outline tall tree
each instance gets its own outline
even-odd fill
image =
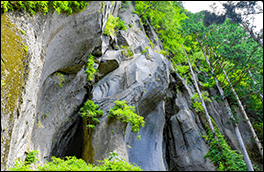
[[[205,51],[200,40],[199,39],[197,33],[195,33],[197,40],[203,52],[204,56],[213,76],[217,87],[226,107],[228,114],[233,121],[235,121],[235,120],[232,113],[227,100],[224,95],[224,92],[219,84],[218,80],[214,74],[214,71],[208,59]],[[242,150],[243,155],[249,171],[254,171],[252,164],[249,157],[246,149],[242,138],[237,124],[233,122],[232,122],[238,141]],[[207,46],[206,46],[208,53],[209,51],[209,50]]]
[[[221,67],[226,78],[230,86],[232,91],[236,98],[238,103],[243,115],[244,115],[244,117],[250,129],[256,144],[257,144],[257,146],[262,157],[263,159],[263,148],[258,138],[252,125],[251,124],[251,123],[248,117],[247,116],[246,112],[239,98],[230,81],[227,75],[226,74],[225,70],[224,70],[221,65]],[[214,54],[217,59],[217,56],[214,52]],[[219,59],[218,62],[220,65]]]
[[[254,32],[253,28],[256,27],[253,25],[249,23],[255,20],[253,19],[255,19],[254,15],[263,13],[263,4],[258,4],[262,1],[230,1],[224,2],[218,1],[221,3],[225,10],[225,12],[220,14],[221,13],[216,11],[217,7],[215,2],[212,6],[211,4],[211,10],[209,10],[213,12],[206,12],[206,18],[205,24],[206,22],[207,26],[213,23],[223,23],[226,18],[230,18],[233,22],[241,24],[252,38],[263,48],[263,29],[258,32]]]

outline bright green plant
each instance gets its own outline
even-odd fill
[[[65,80],[64,76],[65,78],[65,75],[64,75],[59,72],[57,74],[59,78],[60,81],[59,86],[62,87],[62,84]]]
[[[148,48],[149,49],[151,48],[149,47],[145,47],[145,48],[142,52],[142,54],[146,53]]]
[[[90,53],[90,58],[88,58],[87,65],[87,70],[84,72],[88,74],[87,79],[87,81],[89,81],[93,80],[93,76],[96,71],[97,70],[93,68],[94,66],[94,56],[91,54]]]
[[[39,151],[33,150],[31,151],[30,151],[25,159],[25,164],[29,164],[34,163],[39,160],[38,157],[35,156],[39,153],[37,152]]]
[[[49,10],[49,8],[55,9],[58,13],[59,14],[62,12],[67,13],[65,14],[71,15],[71,14],[83,11],[88,5],[86,1],[13,1],[13,3],[10,3],[10,1],[1,1],[1,9],[4,9],[4,12],[6,12],[10,10],[21,9],[22,9],[28,12],[32,15],[34,16],[37,11],[41,11],[44,12],[44,16]]]
[[[200,99],[198,93],[196,93],[191,97],[191,101],[193,102],[192,106],[194,107],[196,112],[198,113],[199,112],[203,112],[204,114],[204,110],[200,101]],[[204,101],[208,101],[211,102],[211,101],[208,97],[209,95],[207,91],[203,91],[205,92],[201,92],[202,97]]]
[[[93,122],[94,121],[100,123],[100,122],[97,117],[99,116],[103,116],[103,111],[101,110],[99,110],[99,105],[95,104],[94,103],[92,100],[87,100],[87,101],[84,105],[84,106],[80,108],[81,113],[80,111],[79,113],[86,121],[90,118],[91,118]],[[87,127],[92,128],[93,128],[96,126],[92,124],[88,124]]]
[[[122,51],[124,56],[126,56],[132,58],[133,58],[133,54],[134,56],[133,52],[129,49],[129,46],[122,46],[121,44],[120,48],[124,50]]]
[[[126,162],[123,158],[120,157],[118,153],[117,153],[115,149],[114,152],[110,152],[110,157],[107,159],[105,159],[102,161],[99,160],[98,162],[102,162],[103,164],[99,166],[99,169],[103,171],[141,171],[143,170],[134,163],[134,165],[131,164]]]
[[[28,47],[29,46],[25,45],[24,49],[27,53],[28,51]]]
[[[130,125],[132,126],[132,130],[135,134],[136,133],[139,131],[140,124],[143,128],[145,124],[144,117],[140,116],[135,113],[134,114],[135,108],[134,106],[128,106],[126,103],[126,101],[114,101],[115,105],[113,108],[109,110],[109,116],[107,117],[117,117],[118,120],[121,120],[122,118],[122,122],[130,122]]]
[[[120,19],[118,18],[120,17],[114,17],[113,15],[109,14],[109,15],[106,25],[105,29],[103,33],[103,34],[110,35],[112,37],[116,35],[115,32],[115,31],[120,29],[121,30],[125,30],[126,32],[127,28],[124,24],[124,21]]]
[[[25,31],[23,30],[21,30],[21,33],[25,35],[26,35]]]
[[[66,156],[66,160],[64,160],[60,158],[52,157],[50,162],[46,162],[45,164],[39,163],[40,164],[34,163],[39,159],[35,157],[37,152],[39,151],[34,151],[36,152],[29,157],[31,157],[27,163],[23,163],[16,159],[15,162],[15,166],[9,169],[11,171],[142,171],[142,169],[135,164],[133,165],[129,163],[128,163],[114,150],[114,151],[109,153],[110,155],[108,159],[104,159],[103,161],[97,161],[101,163],[97,167],[93,164],[87,164],[84,160],[80,159],[78,159],[74,156],[70,157]],[[35,169],[32,169],[32,164],[28,163],[29,162],[36,164],[36,165]]]
[[[145,48],[142,52],[142,54],[146,53],[147,51]]]
[[[204,155],[204,158],[208,158],[210,159],[212,163],[214,163],[217,168],[218,171],[246,171],[248,170],[246,164],[243,159],[243,155],[240,155],[238,151],[234,150],[232,150],[225,140],[218,127],[212,118],[210,117],[214,127],[216,135],[217,135],[218,141],[216,141],[214,136],[208,125],[205,126],[207,131],[208,135],[202,136],[206,140],[209,142],[210,148],[208,153]],[[220,149],[218,145],[218,143],[221,147]]]
[[[9,170],[12,171],[31,171],[30,166],[31,168],[31,164],[37,163],[35,162],[40,160],[38,159],[40,158],[36,157],[36,154],[38,154],[38,151],[34,150],[30,151],[27,155],[27,157],[26,157],[24,162],[22,162],[17,159],[15,159],[15,166],[10,168]]]
[[[1,86],[5,85],[4,79],[3,81],[1,78]]]
[[[259,139],[263,142],[263,122],[259,122],[261,123],[255,123],[253,126],[257,133]]]

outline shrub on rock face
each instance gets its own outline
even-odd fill
[[[118,18],[120,17],[114,17],[113,15],[109,14],[109,15],[106,25],[105,29],[103,33],[103,34],[110,35],[111,37],[115,36],[115,30],[121,29],[119,30],[125,30],[126,32],[127,28],[124,24],[124,21],[120,19]]]
[[[99,109],[99,105],[95,104],[94,103],[92,100],[87,100],[87,102],[83,105],[85,106],[81,107],[80,112],[81,110],[80,115],[86,120],[88,120],[90,117],[92,120],[93,121],[97,121],[99,124],[100,122],[97,118],[98,114],[99,116],[103,116],[103,111],[101,110],[97,110]],[[96,127],[92,124],[88,124],[87,127],[95,128],[93,127]]]
[[[90,57],[87,62],[87,71],[86,69],[85,73],[88,74],[87,79],[87,81],[89,81],[93,80],[93,75],[96,71],[97,70],[93,68],[94,64],[94,57],[91,53],[90,56]]]
[[[118,117],[116,118],[120,120],[120,119],[124,120],[121,122],[130,122],[130,124],[132,127],[132,131],[135,133],[139,131],[140,124],[143,128],[145,124],[144,117],[140,116],[135,113],[134,114],[135,108],[134,106],[128,106],[126,103],[126,101],[115,101],[114,103],[116,104],[113,108],[109,110],[109,116],[107,117]]]

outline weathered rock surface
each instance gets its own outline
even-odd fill
[[[15,113],[19,113],[19,115],[14,115],[14,123],[9,138],[6,138],[5,142],[1,142],[2,147],[10,142],[10,146],[5,150],[1,149],[1,169],[6,169],[13,165],[15,158],[25,159],[25,151],[33,150],[38,150],[41,163],[45,159],[49,159],[52,155],[62,156],[65,154],[67,146],[76,130],[79,118],[77,112],[80,105],[82,104],[87,91],[84,87],[86,84],[86,78],[83,68],[90,54],[100,48],[102,40],[102,35],[108,16],[111,11],[117,13],[114,9],[118,10],[118,6],[109,2],[105,3],[104,12],[96,13],[101,7],[101,2],[89,2],[89,6],[82,12],[68,16],[65,14],[58,15],[56,11],[52,13],[50,12],[45,16],[39,11],[35,16],[31,17],[24,12],[8,12],[7,14],[11,21],[16,24],[17,28],[25,31],[27,35],[22,35],[22,37],[29,48],[27,62],[28,71],[27,78],[24,78],[26,83],[21,96],[23,102]],[[60,80],[56,72],[61,72],[64,76],[63,86],[59,87]],[[2,115],[1,121],[7,120],[11,116],[6,115]],[[45,113],[50,115],[43,119]],[[5,132],[4,127],[1,133]]]
[[[38,157],[42,163],[54,156],[61,157],[74,155],[90,163],[99,163],[96,161],[109,157],[109,153],[115,149],[127,162],[135,163],[145,170],[193,171],[215,170],[214,164],[202,157],[208,152],[209,146],[199,133],[206,134],[205,127],[205,118],[201,115],[197,114],[192,107],[191,96],[195,93],[194,88],[186,83],[174,70],[170,62],[162,55],[157,52],[163,48],[152,26],[145,28],[140,22],[138,15],[132,13],[133,9],[123,4],[126,10],[119,9],[121,2],[105,2],[104,11],[100,13],[96,12],[101,9],[101,2],[89,2],[89,7],[82,12],[68,16],[64,14],[49,13],[45,16],[38,12],[31,20],[24,12],[8,12],[7,15],[18,28],[26,31],[27,35],[21,36],[30,49],[26,61],[27,77],[24,77],[25,85],[20,96],[22,105],[16,107],[14,114],[3,114],[1,109],[1,171],[7,169],[14,165],[14,159],[19,158],[23,161],[28,151],[33,150],[39,151]],[[138,115],[143,116],[146,123],[144,128],[140,127],[138,134],[132,133],[130,125],[108,117],[108,110],[114,107],[115,100],[126,100],[128,105],[134,105]],[[217,124],[232,148],[240,150],[234,131],[222,102],[218,102],[211,98],[212,102],[206,102],[209,113]],[[79,116],[78,111],[87,99],[91,99],[103,109],[104,115],[94,129],[86,128],[87,123]],[[128,27],[127,31],[119,30],[114,37],[102,35],[110,11],[115,17],[118,16],[133,27]],[[95,67],[98,73],[93,84],[86,81],[85,64],[91,53],[95,58]],[[251,134],[242,119],[238,125],[247,148],[253,152],[254,144],[250,140]],[[129,46],[133,53],[133,58],[128,58],[123,55],[122,50],[114,45]],[[13,124],[7,131],[7,122],[2,125],[2,121],[7,121],[14,115]],[[212,87],[208,92],[210,97],[219,93]],[[151,47],[143,55],[142,51],[147,47]],[[141,134],[141,140],[136,139]],[[251,158],[257,155],[250,154]],[[237,114],[241,117],[238,109]],[[149,39],[153,43],[152,47]],[[258,158],[253,161],[258,162]]]

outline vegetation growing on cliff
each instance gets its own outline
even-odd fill
[[[242,26],[228,19],[218,24],[212,24],[209,26],[204,26],[204,12],[193,14],[183,9],[181,3],[169,1],[136,1],[136,12],[145,24],[147,20],[154,28],[162,42],[165,51],[170,53],[167,56],[171,61],[176,71],[192,85],[192,80],[197,80],[207,89],[216,86],[216,80],[218,80],[218,87],[223,88],[224,94],[220,100],[228,100],[232,108],[237,107],[242,107],[241,102],[248,107],[246,112],[256,125],[254,125],[260,139],[263,132],[259,131],[259,126],[263,125],[263,64],[263,49],[258,42],[249,37]],[[191,66],[199,78],[189,75],[190,67],[186,58],[181,44],[183,44],[188,54]],[[199,110],[204,111],[198,101],[194,106]],[[220,169],[233,169],[230,163],[228,167],[224,165],[226,167]],[[260,153],[263,155],[263,149],[259,146]],[[217,163],[224,163],[220,158]],[[241,166],[237,170],[242,170],[245,168]],[[242,100],[240,103],[236,95]],[[255,137],[256,143],[260,142]],[[224,71],[228,71],[226,77]],[[232,81],[227,83],[228,78]],[[254,129],[252,129],[252,135],[254,133]],[[222,147],[226,145],[216,145]],[[251,71],[254,71],[254,77]],[[234,91],[230,88],[234,87]]]
[[[34,16],[36,12],[40,11],[44,12],[44,15],[49,12],[49,9],[55,9],[58,13],[59,15],[62,11],[63,12],[69,15],[83,11],[88,5],[86,1],[1,1],[1,12],[6,12],[10,10],[24,10],[28,12],[32,15]]]
[[[87,70],[85,72],[87,75],[87,81],[92,81],[93,80],[93,76],[96,71],[97,70],[93,68],[94,66],[94,57],[91,53],[90,56],[87,61]]]
[[[127,26],[125,24],[124,26],[124,21],[120,19],[118,18],[120,17],[114,17],[113,15],[109,14],[109,16],[107,20],[106,26],[104,30],[103,34],[110,35],[112,37],[116,35],[116,33],[115,35],[116,30],[120,29],[121,30],[125,30],[125,31],[127,30]]]
[[[36,156],[37,153],[38,155],[38,151],[32,150],[34,151],[30,151],[26,158],[24,162],[18,161],[20,160],[15,160],[15,166],[9,169],[11,171],[142,171],[142,169],[135,164],[133,165],[129,163],[128,163],[122,158],[120,156],[114,149],[114,151],[109,153],[110,155],[108,159],[104,159],[103,161],[98,161],[102,164],[96,166],[93,164],[87,164],[84,160],[80,159],[78,159],[74,156],[70,157],[66,157],[66,161],[60,158],[52,157],[50,162],[48,162],[44,164],[35,162],[39,160]]]
[[[210,158],[211,162],[215,164],[217,168],[218,171],[246,171],[248,170],[246,164],[243,160],[243,156],[237,151],[236,150],[232,150],[228,144],[227,144],[226,140],[219,130],[218,126],[216,124],[212,118],[211,118],[213,125],[215,128],[215,132],[219,140],[217,142],[214,138],[214,136],[212,132],[208,126],[207,125],[205,126],[208,134],[202,137],[209,142],[210,148],[208,153],[203,156],[206,158]],[[218,147],[218,143],[220,144],[221,148]]]
[[[140,116],[135,113],[134,114],[135,108],[134,106],[128,106],[126,103],[126,101],[115,101],[114,103],[116,104],[113,108],[109,110],[109,116],[107,117],[117,117],[118,120],[121,120],[122,118],[122,122],[130,122],[130,125],[132,126],[132,130],[135,134],[136,133],[139,131],[140,124],[143,128],[145,124],[144,117]]]
[[[84,121],[89,121],[90,117],[92,119],[93,123],[87,125],[87,127],[95,128],[93,127],[95,127],[94,122],[96,122],[100,123],[100,122],[97,117],[99,116],[103,116],[103,111],[98,109],[100,108],[99,105],[95,104],[94,103],[92,100],[87,100],[87,101],[84,105],[84,106],[80,108],[81,113],[80,111],[79,114],[86,120]]]

